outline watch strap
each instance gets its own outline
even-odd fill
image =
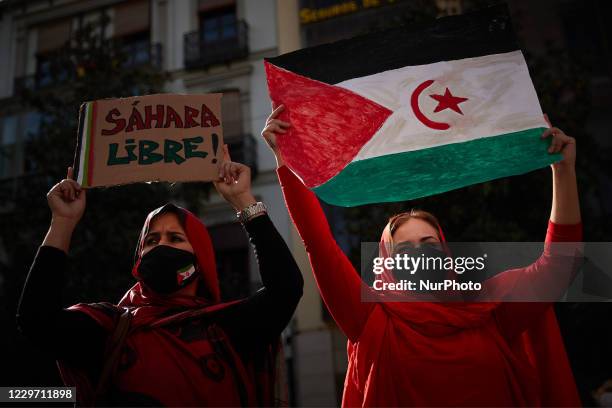
[[[238,219],[241,223],[245,223],[256,215],[267,212],[267,208],[263,202],[257,202],[252,204],[240,211],[236,213]]]

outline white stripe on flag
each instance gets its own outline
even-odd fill
[[[85,158],[86,146],[88,142],[87,136],[89,133],[89,113],[90,103],[87,103],[85,113],[83,116],[84,118],[84,124],[82,128],[82,131],[80,144],[79,165],[77,181],[80,185],[83,185],[83,181],[85,170]]]
[[[416,66],[410,66],[341,82],[337,84],[395,111],[352,161],[466,141],[540,127],[547,127],[523,56],[520,50],[506,53]],[[435,81],[421,93],[417,103],[426,118],[451,125],[448,130],[438,130],[428,127],[417,118],[411,106],[411,98],[415,88],[429,80]],[[447,109],[433,113],[439,102],[429,96],[433,94],[443,95],[447,87],[454,96],[469,98],[458,105],[463,114]]]

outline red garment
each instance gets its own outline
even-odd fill
[[[580,406],[580,401],[551,304],[511,303],[443,303],[361,302],[361,291],[365,286],[357,272],[335,241],[316,197],[287,167],[280,167],[278,174],[290,214],[305,244],[321,295],[334,319],[348,338],[348,363],[342,406]],[[581,225],[566,226],[549,223],[547,241],[581,241]]]
[[[280,356],[278,345],[269,347],[268,352],[257,363],[241,359],[221,327],[215,324],[204,324],[200,321],[188,320],[196,315],[205,318],[212,312],[225,308],[238,302],[221,303],[214,254],[211,240],[204,224],[192,213],[179,207],[168,205],[179,212],[188,239],[194,250],[202,280],[199,285],[198,294],[207,296],[165,296],[157,294],[138,282],[128,291],[117,306],[108,303],[78,304],[68,308],[84,312],[111,334],[116,326],[118,314],[128,307],[133,314],[132,323],[119,362],[114,380],[114,391],[120,398],[144,399],[150,404],[169,406],[230,406],[259,405],[270,406],[275,404],[276,358]],[[69,365],[65,362],[57,361],[64,383],[77,386],[77,396],[82,403],[91,403],[96,386],[83,371]],[[137,248],[135,265],[139,263],[140,252],[152,218],[164,210],[165,206],[150,213],[145,222]],[[136,266],[132,273],[137,276]]]

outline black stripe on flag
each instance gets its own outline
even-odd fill
[[[335,84],[346,80],[413,65],[421,65],[439,62],[514,51],[519,49],[513,29],[507,5],[502,4],[467,14],[440,18],[428,24],[405,26],[360,36],[350,39],[308,48],[267,59],[270,63],[300,75],[329,84]]]

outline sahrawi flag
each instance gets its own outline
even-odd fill
[[[525,173],[560,160],[560,154],[547,154],[548,141],[539,138],[547,126],[523,56],[517,45],[506,7],[500,6],[469,14],[442,18],[427,26],[395,29],[301,50],[265,60],[270,97],[275,105],[284,104],[287,109],[278,117],[293,124],[286,134],[278,134],[277,141],[285,162],[318,196],[328,203],[344,206],[414,199],[502,177]]]

